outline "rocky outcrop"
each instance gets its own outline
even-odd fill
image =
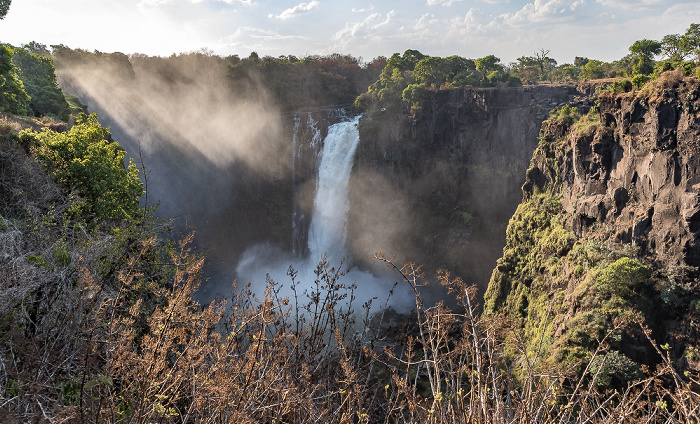
[[[638,375],[643,365],[651,365],[660,360],[642,326],[652,329],[651,340],[667,345],[680,368],[694,372],[700,371],[700,268],[700,158],[700,83],[677,73],[667,73],[638,91],[620,94],[604,93],[599,96],[599,110],[564,108],[543,124],[539,144],[526,175],[523,200],[509,224],[506,247],[494,270],[485,299],[487,312],[506,314],[524,330],[530,350],[540,349],[545,339],[545,363],[582,369],[604,339],[614,360],[602,371],[607,386],[621,385]]]
[[[520,188],[533,151],[537,144],[537,136],[540,125],[552,108],[572,100],[578,93],[572,86],[531,86],[513,88],[469,88],[428,91],[419,111],[413,114],[403,111],[380,111],[363,117],[360,124],[361,139],[353,179],[349,229],[351,248],[356,261],[374,254],[367,247],[398,255],[400,261],[411,260],[425,265],[427,270],[443,267],[484,288],[505,242],[505,227],[521,198]]]

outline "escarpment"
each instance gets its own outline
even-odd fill
[[[583,370],[593,354],[598,347],[609,349],[601,374],[600,386],[615,387],[640,375],[644,365],[649,366],[662,360],[652,345],[652,340],[667,348],[681,370],[700,371],[700,244],[700,82],[669,72],[637,92],[618,94],[605,92],[598,97],[598,109],[563,107],[541,126],[540,140],[523,185],[524,198],[508,226],[506,247],[494,270],[486,296],[486,312],[506,314],[524,331],[529,354],[540,352],[544,363]]]
[[[419,109],[409,114],[407,110],[384,110],[365,115],[360,122],[361,141],[358,150],[351,192],[349,220],[350,247],[356,260],[371,256],[375,251],[366,251],[367,246],[390,254],[399,253],[399,262],[409,260],[425,265],[427,271],[438,268],[448,269],[485,289],[486,283],[504,244],[505,226],[521,198],[520,188],[524,181],[524,176],[536,144],[540,125],[552,108],[573,100],[578,93],[573,86],[543,86],[499,88],[458,88],[427,91]]]

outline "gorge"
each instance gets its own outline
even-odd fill
[[[459,88],[427,92],[422,111],[412,114],[398,109],[360,118],[360,141],[349,184],[347,254],[360,269],[380,275],[384,267],[370,258],[377,251],[396,256],[398,262],[412,261],[424,265],[431,275],[438,268],[449,269],[484,290],[504,243],[505,227],[521,196],[520,189],[541,123],[552,108],[570,101],[579,93],[571,85],[503,88]],[[238,259],[250,247],[263,242],[300,257],[307,255],[307,240],[315,197],[318,157],[329,128],[347,112],[334,108],[280,114],[265,95],[252,95],[244,99],[224,98],[212,109],[211,103],[192,115],[186,111],[200,104],[193,101],[192,87],[167,84],[149,71],[135,66],[136,78],[118,86],[110,85],[112,74],[103,68],[58,69],[68,91],[80,96],[101,118],[129,153],[140,152],[148,175],[149,201],[159,200],[161,212],[197,229],[199,243],[206,249],[212,248],[208,269],[207,297],[227,290],[236,275]],[[215,75],[193,89],[208,92],[217,86]],[[175,108],[180,119],[159,118]],[[242,133],[248,140],[241,149],[237,134]],[[230,115],[244,110],[245,122]],[[203,112],[219,118],[213,120],[199,119]],[[162,87],[156,93],[142,85]]]

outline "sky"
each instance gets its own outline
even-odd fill
[[[476,59],[493,53],[505,64],[544,48],[559,63],[570,63],[578,56],[607,61],[621,59],[634,41],[645,38],[659,40],[665,35],[684,32],[691,23],[700,23],[700,1],[696,0],[313,0],[306,1],[221,0],[13,0],[8,15],[0,23],[0,42],[18,46],[33,41],[48,45],[63,44],[71,48],[163,56],[205,49],[223,56],[235,54],[246,58],[253,50],[261,56],[349,54],[367,61],[411,48],[433,56],[457,55]]]

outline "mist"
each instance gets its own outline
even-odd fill
[[[56,60],[60,84],[65,91],[78,97],[88,105],[90,112],[97,112],[103,125],[109,126],[114,139],[124,147],[128,156],[144,166],[142,179],[148,190],[144,202],[158,205],[159,215],[173,218],[180,231],[196,230],[196,245],[207,255],[208,263],[198,299],[205,302],[230,293],[235,279],[239,287],[250,282],[255,294],[262,295],[269,278],[281,285],[284,296],[294,295],[291,290],[290,265],[297,273],[296,281],[309,290],[318,276],[314,273],[323,253],[327,253],[328,266],[343,270],[342,285],[355,285],[356,306],[373,298],[378,307],[393,293],[390,303],[397,309],[406,311],[413,302],[405,287],[395,288],[398,276],[368,257],[395,245],[382,242],[397,238],[390,234],[400,228],[368,229],[376,238],[356,241],[353,234],[340,240],[326,241],[323,247],[311,248],[306,236],[319,237],[311,222],[317,200],[320,148],[332,125],[345,119],[341,109],[321,111],[318,122],[310,118],[312,112],[294,113],[282,109],[263,81],[253,75],[246,78],[244,83],[233,84],[225,76],[230,69],[226,59],[199,53],[167,58],[153,58],[115,54],[84,58]],[[382,201],[374,189],[365,197],[358,191],[366,188],[353,182],[352,187],[345,187],[345,201],[366,198],[376,210]],[[342,220],[347,220],[348,205],[342,205]],[[357,260],[353,259],[351,249],[359,253]],[[294,125],[304,118],[301,127]]]

